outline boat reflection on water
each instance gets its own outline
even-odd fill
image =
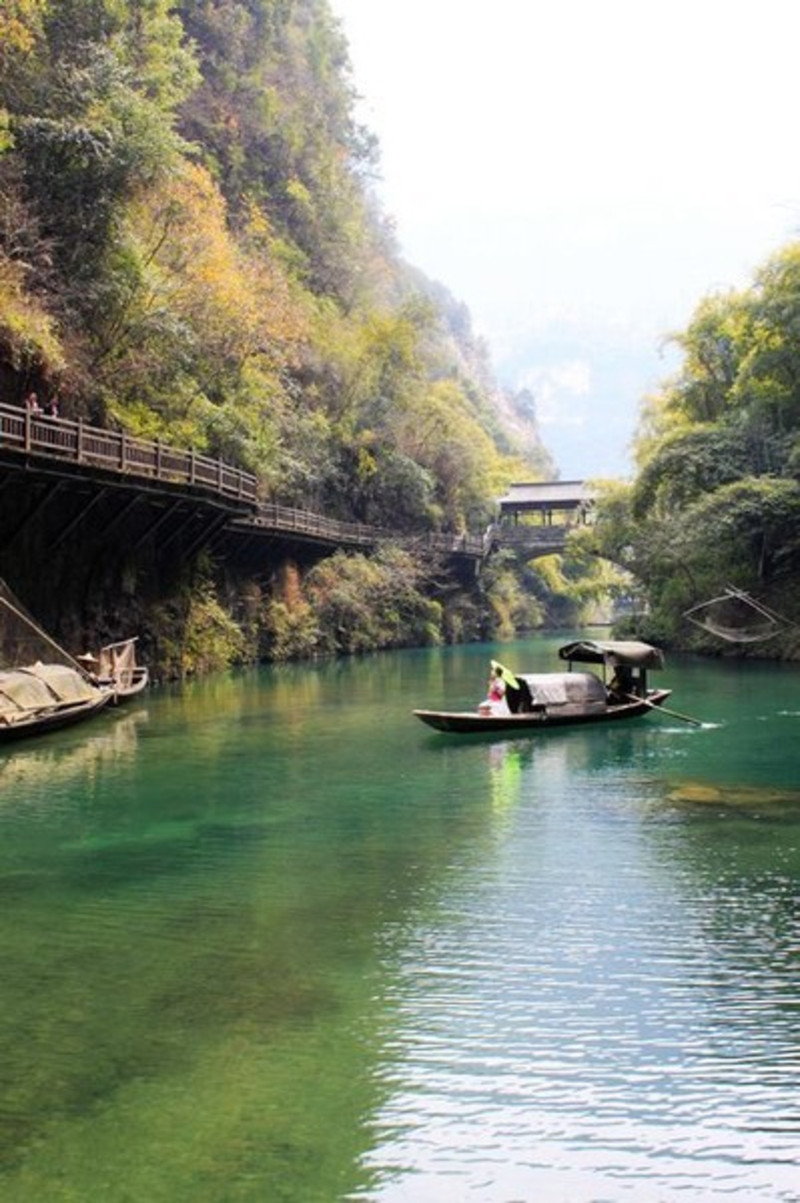
[[[146,708],[138,708],[118,717],[114,715],[111,722],[93,730],[90,736],[74,742],[57,740],[18,744],[8,748],[0,748],[0,805],[5,811],[9,805],[26,805],[38,797],[46,804],[57,788],[73,784],[79,777],[90,781],[100,769],[112,764],[121,765],[133,760],[137,752],[140,728],[149,721]]]
[[[533,745],[528,741],[508,741],[489,744],[487,748],[490,785],[493,812],[498,817],[506,815],[519,802],[522,791],[524,773],[533,760]]]

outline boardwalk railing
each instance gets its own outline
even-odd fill
[[[382,528],[327,518],[313,512],[262,502],[253,515],[236,520],[232,525],[237,529],[259,529],[275,533],[288,534],[318,542],[326,542],[340,546],[372,547],[382,542],[394,541],[446,555],[458,554],[480,558],[489,550],[488,536],[456,535],[427,532],[415,534],[402,534]]]
[[[83,422],[31,413],[17,407],[0,404],[0,450],[11,449],[40,457],[46,457],[171,484],[198,486],[229,499],[255,504],[257,500],[257,482],[255,476],[227,465],[222,461],[155,441],[135,438],[125,433],[92,426]]]
[[[236,529],[247,529],[291,535],[317,542],[321,541],[339,545],[360,546],[369,547],[390,537],[390,533],[374,527],[327,518],[313,512],[279,505],[274,503],[262,502],[251,516],[239,519],[233,524]]]
[[[491,548],[490,531],[483,536],[428,533],[401,535],[385,529],[328,518],[313,512],[259,501],[256,477],[216,459],[156,441],[135,438],[123,432],[107,430],[78,421],[29,412],[16,406],[0,404],[0,453],[10,449],[21,454],[67,462],[90,469],[102,470],[172,486],[183,485],[198,487],[229,500],[246,503],[251,509],[250,515],[231,520],[232,529],[293,536],[333,546],[372,547],[381,542],[398,541],[441,554],[483,558]]]

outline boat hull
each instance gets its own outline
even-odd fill
[[[87,701],[37,712],[13,722],[0,722],[0,744],[46,733],[84,721],[96,714],[114,700],[113,692],[107,691]]]
[[[123,703],[141,694],[149,684],[149,669],[145,666],[136,666],[132,671],[130,682],[124,685],[118,685],[116,688],[115,699],[118,704]]]
[[[439,731],[449,733],[483,735],[495,733],[506,733],[518,735],[533,735],[556,727],[579,726],[625,720],[643,716],[664,703],[671,694],[671,690],[652,690],[645,699],[612,705],[603,710],[583,713],[558,713],[557,709],[544,706],[528,713],[483,715],[472,711],[454,712],[423,710],[418,709],[413,712],[425,725]]]

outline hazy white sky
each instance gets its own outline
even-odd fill
[[[748,284],[759,264],[800,230],[800,156],[797,152],[799,0],[669,0],[492,0],[330,0],[348,38],[363,120],[380,139],[383,208],[395,218],[403,255],[469,305],[477,329],[487,338],[499,378],[513,387],[530,386],[536,395],[541,431],[565,478],[629,473],[627,450],[641,400],[675,365],[661,350],[665,335],[686,325],[698,301],[707,293]]]

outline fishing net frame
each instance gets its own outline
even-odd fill
[[[695,626],[726,642],[745,644],[752,644],[772,639],[794,624],[784,617],[744,591],[729,585],[720,596],[698,604],[684,612],[684,617]],[[699,617],[704,612],[716,607],[720,608],[728,606],[728,614],[736,607],[742,612],[752,612],[761,616],[762,622],[760,628],[730,625],[714,620],[712,616]]]

